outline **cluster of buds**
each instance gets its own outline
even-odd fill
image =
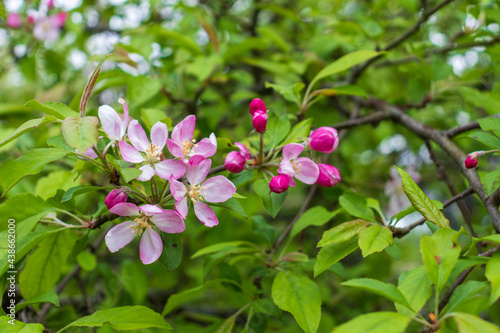
[[[216,226],[219,222],[214,212],[207,203],[218,203],[228,201],[236,192],[236,187],[225,176],[216,176],[208,178],[212,162],[210,158],[217,152],[217,141],[214,134],[197,142],[193,137],[195,128],[196,116],[190,115],[176,125],[168,138],[168,129],[166,124],[158,122],[152,126],[149,139],[145,131],[138,121],[130,118],[128,107],[124,100],[118,100],[124,107],[123,115],[118,114],[114,109],[107,105],[100,106],[98,113],[103,130],[110,141],[102,151],[95,150],[103,161],[113,146],[115,156],[133,164],[141,173],[135,180],[151,183],[151,192],[150,196],[134,187],[121,186],[112,190],[105,199],[105,204],[111,213],[132,218],[115,226],[105,236],[106,245],[111,252],[116,252],[132,241],[137,235],[141,235],[140,256],[143,264],[149,264],[157,260],[162,253],[163,243],[157,230],[167,233],[179,233],[185,230],[185,221],[191,204],[197,217],[207,227]],[[139,206],[127,201],[131,193],[145,203]],[[85,152],[79,156],[91,159],[99,156]],[[175,209],[164,209],[164,205],[173,205]],[[166,158],[165,146],[172,157]],[[161,179],[155,181],[155,176]],[[158,182],[163,186],[161,190]]]
[[[337,168],[328,164],[317,163],[307,157],[298,157],[306,149],[323,153],[332,153],[338,147],[339,141],[336,129],[329,127],[321,127],[312,132],[309,137],[304,139],[302,144],[296,143],[288,144],[281,148],[282,156],[274,161],[261,161],[263,151],[259,151],[260,159],[256,157],[251,156],[247,147],[240,143],[235,143],[239,150],[230,152],[226,157],[225,162],[225,166],[227,170],[233,173],[238,173],[247,168],[264,168],[265,171],[273,176],[269,183],[270,192],[281,193],[287,190],[291,186],[296,186],[295,179],[307,184],[312,184],[316,183],[321,186],[330,187],[336,186],[341,180],[340,174]],[[252,116],[252,123],[256,131],[262,135],[266,128],[267,124],[267,109],[264,103],[261,99],[255,99],[251,101],[249,109]],[[280,163],[275,176],[269,168],[277,164],[278,160]],[[275,156],[280,151],[276,150],[267,156]],[[259,149],[263,149],[262,144]]]

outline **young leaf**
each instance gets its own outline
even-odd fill
[[[495,117],[490,117],[486,118],[478,119],[478,122],[482,130],[487,131],[491,131],[496,134],[494,135],[500,136],[500,119]]]
[[[460,313],[458,312],[453,315],[454,318],[458,327],[458,333],[500,333],[500,329],[495,325],[484,320],[477,316],[471,314],[465,313]]]
[[[74,111],[69,107],[61,103],[55,102],[46,102],[42,104],[37,100],[30,100],[25,104],[26,106],[40,111],[46,114],[62,120],[68,117],[78,117],[78,112]]]
[[[79,153],[83,153],[91,146],[95,145],[98,139],[98,131],[99,121],[97,117],[88,116],[83,118],[73,117],[69,117],[65,119],[62,123],[61,128],[62,134],[65,141],[70,147],[78,149]]]
[[[58,333],[66,330],[71,327],[100,327],[107,323],[114,329],[122,331],[137,330],[150,328],[173,329],[162,316],[151,309],[144,306],[126,306],[122,307],[119,307],[97,311],[91,315],[83,317],[75,321],[58,331]]]
[[[351,215],[368,221],[377,222],[374,215],[372,210],[368,206],[366,197],[358,193],[350,191],[346,191],[340,196],[339,201],[340,205]]]
[[[500,149],[500,138],[496,137],[496,136],[487,132],[480,131],[478,130],[479,131],[474,131],[465,135],[465,136],[470,138],[485,145],[486,146],[493,149]]]
[[[272,297],[275,304],[280,308],[291,313],[301,328],[307,333],[316,332],[319,325],[321,314],[321,305],[322,301],[318,285],[305,276],[286,271],[280,271],[273,281],[272,288]]]
[[[87,103],[99,74],[102,66],[106,59],[112,55],[110,54],[109,54],[102,58],[93,72],[86,85],[81,98],[79,109],[81,119],[86,118],[85,115],[85,111]],[[85,150],[79,150],[82,152]]]
[[[128,183],[136,178],[143,173],[142,172],[142,171],[136,168],[129,167],[133,165],[133,164],[125,161],[123,160],[117,160],[112,156],[108,154],[107,157],[108,162],[115,168],[116,168],[125,182],[126,183]]]
[[[319,226],[323,225],[332,219],[339,211],[330,212],[322,206],[317,206],[307,210],[299,219],[295,225],[294,225],[290,234],[292,238],[300,232],[309,226],[313,225],[315,226]]]
[[[320,241],[318,242],[317,247],[321,247],[335,243],[339,243],[347,241],[353,238],[358,235],[360,231],[364,229],[370,223],[364,220],[360,219],[356,220],[345,222],[335,227],[324,232],[322,237]]]
[[[163,244],[163,250],[161,255],[159,261],[164,267],[170,270],[173,270],[177,268],[182,260],[183,248],[181,237],[177,234],[169,234],[162,231],[161,236]]]
[[[66,156],[69,152],[63,149],[49,148],[40,148],[28,151],[16,159],[7,161],[2,164],[0,171],[0,185],[2,185],[4,189],[3,196],[21,179],[26,176],[35,174],[41,171],[46,164],[60,159]]]
[[[491,284],[491,289],[490,304],[493,304],[500,296],[500,254],[495,254],[486,265],[485,275],[488,280]]]
[[[26,300],[24,302],[17,304],[15,308],[17,312],[30,305],[42,303],[50,303],[58,307],[60,306],[59,298],[57,294],[52,291],[48,291],[41,294]]]
[[[395,303],[397,303],[409,308],[410,307],[407,300],[403,295],[394,285],[383,282],[375,279],[365,278],[361,278],[357,279],[352,279],[348,281],[341,283],[342,285],[347,286],[358,288],[364,290],[377,294],[387,298]]]
[[[0,332],[17,333],[44,333],[44,328],[42,324],[28,324],[14,319],[14,324],[8,323],[13,320],[7,316],[0,316]]]
[[[287,136],[280,144],[281,145],[286,145],[290,143],[299,142],[301,141],[301,138],[308,137],[309,137],[311,125],[313,120],[312,118],[308,118],[308,119],[302,121],[295,125],[291,130]]]
[[[53,122],[57,118],[55,118],[51,116],[46,116],[42,118],[32,119],[26,122],[19,127],[7,138],[0,142],[0,147],[1,147],[22,135],[36,128],[42,124],[47,123]]]
[[[408,302],[410,307],[414,312],[418,313],[430,297],[432,293],[432,282],[429,278],[426,270],[424,266],[417,266],[405,275],[402,274],[397,289],[401,292]],[[398,312],[409,315],[414,315],[409,310],[397,304],[396,305]],[[402,279],[403,275],[405,279]]]
[[[314,276],[317,276],[334,264],[348,255],[354,251],[358,248],[358,243],[356,238],[340,243],[335,243],[328,245],[324,246],[318,253],[316,262],[314,266]]]
[[[442,213],[417,185],[405,171],[397,167],[396,167],[398,171],[402,178],[403,189],[408,198],[417,211],[418,211],[429,221],[441,228],[449,228],[449,222]]]
[[[332,333],[403,333],[411,319],[411,317],[403,314],[392,312],[373,312],[365,315],[361,315],[335,328]]]
[[[203,248],[194,253],[191,257],[191,259],[197,258],[197,257],[222,251],[226,251],[237,248],[238,247],[247,247],[254,248],[254,246],[251,242],[245,241],[234,241],[230,242],[224,242],[211,245]]]
[[[375,252],[379,252],[383,250],[388,246],[393,244],[394,239],[391,230],[385,227],[378,225],[372,225],[360,231],[359,232],[359,247],[361,248],[363,257],[365,257]]]
[[[430,278],[432,281],[438,293],[442,290],[456,263],[460,254],[460,247],[454,236],[456,236],[457,232],[451,229],[439,229],[433,236],[425,235],[421,238],[421,248],[422,258]]]
[[[79,186],[73,187],[67,190],[64,195],[61,201],[61,203],[68,201],[77,196],[85,193],[97,191],[105,189],[105,187],[95,186],[81,185]]]
[[[452,294],[448,304],[446,306],[440,313],[441,314],[452,313],[459,310],[460,306],[464,304],[469,301],[471,297],[477,294],[482,290],[488,287],[487,282],[483,281],[468,281],[458,286]]]
[[[245,218],[249,218],[248,217],[240,203],[238,199],[234,198],[230,198],[230,199],[224,202],[218,203],[210,203],[210,206],[214,206],[226,208],[232,210],[232,211],[237,213]]]
[[[280,210],[285,200],[287,195],[287,191],[279,194],[270,191],[269,187],[266,181],[262,179],[258,179],[253,186],[255,192],[259,197],[268,213],[274,218],[276,217]]]

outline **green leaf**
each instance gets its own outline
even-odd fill
[[[341,285],[346,286],[354,287],[380,295],[394,302],[402,305],[406,307],[410,307],[407,300],[399,290],[394,285],[380,281],[375,279],[367,278],[361,278],[357,279],[352,279],[348,281],[341,283]]]
[[[16,305],[16,313],[27,306],[35,304],[44,303],[50,303],[58,307],[60,306],[59,298],[57,294],[52,291],[48,291],[41,294],[31,298],[23,302]]]
[[[304,332],[316,332],[319,325],[321,314],[321,303],[322,303],[320,291],[318,285],[305,276],[286,271],[280,271],[273,281],[272,288],[272,297],[275,304],[281,309],[290,312]]]
[[[91,230],[89,230],[86,234],[78,239],[72,249],[72,253],[71,251],[72,256],[76,258],[81,251],[87,246],[89,241],[89,237],[88,236]]]
[[[7,333],[44,333],[44,328],[42,324],[28,324],[20,321],[14,320],[7,316],[0,316],[0,331]],[[12,324],[8,322],[14,322]]]
[[[62,269],[67,257],[71,251],[73,245],[75,241],[74,235],[69,231],[55,233],[41,242],[37,250],[29,257],[23,270],[19,276],[19,287],[23,296],[27,299],[52,289],[59,279]]]
[[[2,1],[0,1],[0,18],[1,16],[4,20],[8,20],[7,19],[5,8]]]
[[[495,325],[484,320],[474,315],[466,313],[454,313],[454,318],[458,327],[458,333],[500,333],[500,329]]]
[[[119,307],[97,311],[91,315],[78,319],[57,332],[61,332],[71,327],[101,327],[106,323],[110,325],[113,329],[122,331],[137,330],[149,328],[153,328],[172,329],[172,328],[164,319],[161,315],[144,306],[126,306],[122,307]]]
[[[460,254],[460,247],[457,241],[454,239],[457,233],[456,231],[449,229],[439,229],[433,236],[425,235],[421,238],[421,248],[422,258],[430,278],[438,292],[438,293],[442,290],[456,263]]]
[[[410,206],[404,210],[399,212],[395,215],[392,217],[395,217],[397,221],[398,221],[407,216],[417,211],[413,205]],[[439,210],[442,210],[443,208],[443,203],[437,200],[431,200],[436,206]]]
[[[354,85],[346,85],[342,86],[339,86],[334,88],[326,89],[320,89],[313,92],[312,92],[310,96],[312,97],[320,95],[323,96],[346,95],[350,95],[361,96],[365,98],[367,97],[367,95],[366,91],[359,87]]]
[[[0,147],[1,147],[22,135],[36,128],[42,124],[51,122],[55,121],[56,118],[55,118],[51,116],[46,116],[43,118],[32,119],[26,122],[19,127],[8,137],[2,141],[0,143]]]
[[[417,313],[420,311],[432,294],[432,282],[428,276],[427,272],[424,266],[418,266],[413,269],[400,276],[398,288],[408,302],[410,307]],[[398,312],[409,315],[413,315],[413,313],[407,309],[397,304],[396,305]]]
[[[248,217],[240,203],[238,199],[234,198],[230,198],[230,199],[224,202],[218,203],[210,203],[210,206],[214,206],[226,208],[231,210],[246,218],[248,218]]]
[[[4,195],[18,182],[25,176],[39,173],[46,164],[60,159],[66,156],[69,152],[63,149],[49,148],[40,148],[28,151],[16,159],[7,161],[2,164],[0,171],[0,183],[4,189]]]
[[[487,196],[488,195],[490,195],[497,190],[500,186],[500,170],[495,170],[487,173],[483,175],[481,175],[481,182],[485,188]]]
[[[418,211],[429,221],[441,228],[449,228],[449,222],[442,213],[418,186],[405,171],[397,167],[396,168],[398,171],[402,178],[403,189],[408,198],[417,211]]]
[[[264,136],[268,141],[268,148],[274,148],[279,143],[286,137],[290,130],[290,123],[286,114],[278,118],[274,113],[269,113],[268,124],[267,129]]]
[[[334,264],[348,255],[354,251],[358,248],[358,244],[357,239],[353,238],[353,239],[339,243],[335,243],[322,247],[317,256],[316,262],[314,266],[314,276],[317,276]]]
[[[149,109],[142,109],[141,112],[141,118],[144,122],[148,128],[152,128],[153,125],[158,122],[161,122],[166,124],[169,130],[171,129],[172,123],[172,119],[168,117],[167,116],[164,110],[152,109],[147,108]]]
[[[61,201],[61,203],[68,201],[77,196],[85,193],[97,191],[105,189],[105,188],[106,187],[81,185],[81,186],[72,187],[66,191]]]
[[[195,41],[186,35],[173,31],[169,30],[158,25],[154,25],[149,27],[147,31],[149,33],[155,34],[161,37],[165,37],[169,42],[173,42],[174,45],[183,48],[196,55],[203,55],[202,49],[197,45]]]
[[[192,259],[205,255],[219,252],[231,250],[240,247],[249,247],[254,248],[254,246],[251,242],[245,241],[232,241],[230,242],[225,242],[219,243],[205,247],[199,250],[192,255],[191,258]]]
[[[335,328],[332,333],[403,333],[411,319],[411,317],[403,314],[391,312],[375,312],[359,316]]]
[[[488,147],[495,149],[500,149],[500,138],[497,137],[489,133],[481,131],[474,131],[465,135],[466,136],[487,146]]]
[[[48,212],[52,210],[52,207],[46,203],[43,199],[30,193],[22,193],[10,197],[0,205],[0,216],[6,217],[0,220],[0,232],[7,231],[8,227],[8,219],[15,219],[16,230],[18,234],[32,231],[36,224],[42,217],[46,216]]]
[[[307,210],[299,219],[293,227],[290,234],[292,238],[294,237],[303,230],[308,227],[313,225],[316,226],[321,226],[325,224],[338,214],[339,210],[333,212],[329,212],[325,207],[321,206],[317,206]]]
[[[233,315],[229,317],[225,320],[222,323],[215,331],[214,333],[232,333],[235,324],[235,320],[239,314],[238,312],[238,315]]]
[[[339,201],[340,205],[351,215],[368,221],[377,222],[374,215],[372,210],[368,206],[366,197],[358,193],[350,191],[346,191],[340,196]]]
[[[452,294],[448,304],[446,306],[440,313],[441,314],[452,313],[458,310],[460,306],[464,304],[469,301],[471,297],[477,294],[482,290],[488,287],[487,283],[483,281],[468,281],[458,286]]]
[[[485,275],[488,280],[491,284],[491,288],[490,305],[494,303],[498,299],[500,298],[500,254],[496,253],[490,260],[486,265]]]
[[[268,184],[265,180],[259,178],[253,185],[254,190],[261,200],[264,207],[271,216],[275,218],[281,209],[287,195],[287,191],[279,194],[270,191]]]
[[[383,250],[388,246],[393,244],[393,235],[390,229],[377,225],[372,225],[364,229],[359,232],[359,246],[361,249],[363,257],[365,257],[375,252],[379,252]]]
[[[109,155],[107,155],[107,159],[112,166],[117,169],[121,176],[125,182],[126,183],[128,183],[136,178],[143,173],[142,172],[142,171],[138,169],[130,167],[134,164],[127,162],[123,160],[116,160],[113,156]]]
[[[47,102],[43,103],[43,104],[36,100],[30,100],[25,104],[26,106],[40,111],[46,114],[57,118],[63,120],[68,117],[78,117],[78,113],[67,106],[61,103],[55,102]]]
[[[320,241],[318,242],[317,247],[321,247],[329,245],[335,243],[339,243],[347,241],[357,236],[361,230],[363,230],[370,223],[364,220],[359,219],[351,221],[345,222],[335,227],[324,232],[322,237]]]
[[[177,234],[169,234],[162,231],[161,236],[163,244],[163,250],[161,255],[159,261],[164,267],[170,270],[174,270],[178,267],[182,260],[183,248],[181,237]]]
[[[65,141],[70,147],[78,149],[79,153],[83,153],[90,147],[96,144],[98,137],[98,131],[99,121],[97,117],[88,116],[83,118],[73,117],[69,117],[64,120],[61,126],[62,135]]]
[[[487,131],[493,131],[494,134],[495,132],[495,135],[500,136],[500,118],[494,117],[487,117],[489,118],[478,119],[478,122],[482,130]]]
[[[309,258],[307,254],[300,252],[290,252],[283,256],[283,260],[285,261],[292,262],[305,262],[309,261]]]
[[[301,142],[301,138],[304,138],[309,137],[311,125],[313,120],[312,118],[308,118],[308,119],[302,121],[295,125],[284,140],[279,144],[285,146],[286,145],[290,143]]]
[[[94,254],[84,251],[86,252],[80,252],[76,257],[76,259],[79,265],[86,271],[91,271],[95,269],[97,262],[96,257]]]
[[[318,81],[324,78],[348,69],[360,63],[370,59],[381,54],[372,50],[358,50],[342,57],[337,60],[321,70],[313,79],[310,84],[311,87]]]
[[[300,92],[305,86],[302,82],[290,85],[285,86],[285,85],[274,84],[266,81],[265,83],[265,87],[267,88],[271,88],[275,91],[281,95],[287,100],[291,102],[295,103],[300,106],[301,104],[301,99]]]

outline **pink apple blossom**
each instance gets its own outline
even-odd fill
[[[194,115],[190,115],[176,125],[172,131],[171,138],[167,140],[167,147],[171,154],[176,157],[187,163],[191,156],[200,155],[206,158],[213,156],[217,150],[217,141],[214,133],[211,134],[209,138],[205,138],[197,143],[193,138],[195,126],[196,118]]]
[[[291,187],[295,186],[295,182],[292,177],[296,178],[302,182],[308,184],[313,184],[317,181],[319,174],[318,166],[311,159],[304,157],[298,157],[304,149],[302,145],[295,143],[287,144],[283,149],[283,159],[279,165],[278,174],[289,175],[288,179]]]
[[[54,15],[58,24],[59,28],[65,27],[63,26],[65,25],[68,15],[68,13],[64,12],[60,12]]]
[[[215,176],[205,181],[211,166],[211,159],[206,159],[199,155],[195,155],[189,159],[186,169],[186,174],[187,182],[181,182],[176,180],[172,177],[170,180],[170,189],[175,201],[175,207],[177,212],[184,218],[188,215],[188,199],[192,200],[195,214],[202,223],[208,227],[212,227],[218,224],[218,220],[214,212],[205,202],[217,203],[226,201],[232,197],[236,191],[236,187],[225,176]]]
[[[266,130],[268,118],[267,113],[263,112],[264,111],[256,110],[252,117],[252,124],[256,132],[261,133],[262,133]]]
[[[289,177],[285,175],[277,175],[272,178],[269,184],[269,187],[272,192],[277,193],[281,193],[285,191],[289,188]]]
[[[253,116],[255,112],[259,110],[265,113],[267,112],[267,109],[264,102],[260,99],[259,98],[255,98],[250,102],[249,109],[251,115]]]
[[[244,157],[239,153],[241,152],[233,151],[229,153],[228,154],[225,159],[225,168],[232,173],[239,173],[243,171],[245,167],[246,161]]]
[[[332,187],[337,185],[341,180],[341,178],[340,173],[337,168],[331,165],[327,164],[317,164],[317,165],[319,169],[319,174],[317,182],[318,185],[328,187]]]
[[[21,25],[21,16],[17,13],[9,13],[7,17],[6,24],[7,27],[14,28],[19,28]]]
[[[183,176],[185,171],[185,166],[182,161],[171,159],[160,161],[160,156],[167,140],[168,132],[167,125],[159,121],[151,128],[151,143],[148,139],[144,130],[137,120],[132,120],[128,127],[128,136],[132,146],[123,141],[119,142],[120,151],[124,160],[133,163],[141,163],[144,165],[139,168],[143,173],[136,178],[141,181],[149,181],[155,174],[164,179],[168,179],[171,177],[177,179]]]
[[[314,131],[310,135],[309,141],[309,145],[312,150],[318,151],[324,153],[330,153],[334,151],[337,147],[339,143],[338,135],[336,129],[329,127],[321,127]]]
[[[252,158],[249,152],[247,147],[244,145],[238,142],[236,142],[233,144],[239,148],[240,155],[241,154],[245,159],[246,160],[251,160]]]
[[[126,133],[127,127],[129,123],[129,112],[128,107],[125,101],[121,97],[118,101],[123,105],[124,109],[123,119],[114,109],[107,105],[100,106],[98,111],[98,115],[103,128],[107,135],[110,140],[114,140],[118,141],[123,139]]]
[[[52,42],[56,41],[59,37],[60,29],[61,28],[60,21],[59,17],[55,16],[44,16],[36,17],[34,23],[33,34],[36,39],[44,41]]]
[[[126,187],[122,187],[114,189],[106,196],[105,200],[105,205],[106,205],[108,209],[110,209],[114,206],[120,203],[123,203],[127,201],[129,193],[130,193],[130,189]]]
[[[185,229],[185,225],[183,220],[178,213],[171,210],[166,210],[154,205],[147,204],[139,207],[131,203],[120,203],[109,209],[113,213],[122,216],[139,216],[132,221],[126,221],[119,224],[110,229],[105,237],[105,242],[108,248],[112,252],[116,252],[132,241],[136,235],[142,235],[140,243],[140,255],[141,261],[145,264],[150,264],[156,261],[160,257],[163,247],[162,241],[160,235],[151,227],[155,226],[160,230],[167,233],[182,233]]]

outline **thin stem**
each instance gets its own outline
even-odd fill
[[[85,222],[77,216],[74,214],[64,210],[60,209],[58,209],[56,208],[55,210],[63,213],[71,217],[72,217],[80,223],[80,224],[84,225],[88,224]]]
[[[414,320],[422,324],[431,328],[433,328],[432,324],[431,324],[428,322],[415,316],[411,319]]]
[[[101,161],[102,164],[104,168],[106,173],[110,174],[110,170],[109,165],[106,160],[105,156],[102,155],[95,146],[92,146],[92,149],[96,154]]]
[[[264,151],[263,146],[264,142],[263,133],[259,133],[260,137],[259,146],[259,164],[261,168],[263,164],[263,159]]]
[[[169,181],[167,180],[166,180],[161,191],[160,190],[159,199],[162,200],[163,200],[163,197],[167,188],[167,185],[169,185]]]

